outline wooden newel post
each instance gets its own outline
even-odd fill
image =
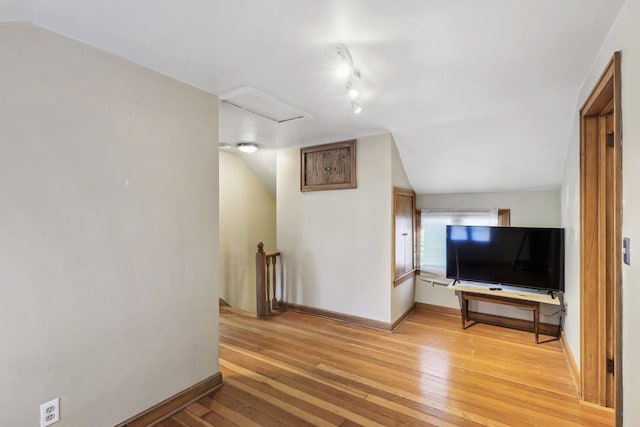
[[[260,242],[257,247],[258,249],[256,255],[256,314],[258,318],[266,317],[267,313],[266,303],[265,305],[266,297],[266,261],[263,242]]]

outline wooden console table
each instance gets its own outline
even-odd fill
[[[502,290],[491,290],[485,287],[465,285],[451,285],[448,287],[459,293],[460,301],[462,324],[463,330],[468,327],[467,323],[469,320],[469,301],[479,301],[512,306],[532,311],[533,317],[533,331],[535,335],[536,343],[539,343],[539,329],[540,303],[561,306],[559,298],[553,298],[549,295],[522,291]],[[560,332],[560,323],[558,327],[557,337],[559,338]],[[480,320],[474,320],[474,322],[487,323]]]

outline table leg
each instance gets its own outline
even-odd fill
[[[462,325],[462,329],[466,329],[466,324],[468,317],[468,300],[462,294],[461,301],[461,311]]]
[[[533,313],[534,315],[534,329],[536,344],[540,343],[539,342],[538,335],[539,337],[539,303],[538,303],[536,304],[535,304]]]

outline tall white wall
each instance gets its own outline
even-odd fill
[[[27,9],[31,6],[24,3],[28,3],[22,0],[21,0],[4,0],[0,5],[0,13],[3,21],[7,22],[12,21],[19,21],[24,20],[25,13],[25,9]]]
[[[565,165],[565,172],[561,191],[562,223],[565,230],[565,301],[567,308],[564,331],[568,343],[576,363],[579,369],[581,363],[580,348],[581,344],[580,307],[580,195],[580,171],[579,158],[580,154],[579,143],[579,121],[575,120],[573,128],[572,136]],[[577,120],[579,114],[579,107],[575,115]]]
[[[640,312],[634,305],[640,297],[640,262],[634,250],[640,241],[640,188],[637,184],[640,180],[640,169],[636,166],[640,158],[640,105],[640,41],[640,1],[628,0],[623,7],[589,74],[586,78],[577,100],[574,117],[576,118],[566,163],[565,174],[562,190],[562,222],[567,231],[567,262],[566,267],[567,295],[570,305],[565,331],[576,362],[580,363],[580,254],[579,141],[579,111],[616,50],[622,52],[621,76],[622,80],[623,168],[623,236],[631,238],[631,266],[623,265],[622,289],[623,311],[622,315],[623,341],[623,410],[624,426],[640,426],[640,371],[635,368],[640,357],[640,342],[637,338],[637,331],[640,324]]]
[[[560,199],[560,191],[524,191],[520,192],[441,194],[422,194],[417,197],[417,205],[419,209],[453,209],[476,208],[482,209],[507,208],[511,210],[511,225],[523,227],[560,227],[561,222]],[[459,303],[455,293],[443,286],[437,285],[418,280],[416,287],[416,298],[417,302],[453,308],[459,308]],[[516,318],[531,319],[531,315],[515,308],[475,302],[472,308],[487,313]],[[557,315],[551,315],[558,310],[554,307],[543,306],[541,310],[541,321],[552,323],[557,322]]]
[[[391,139],[390,133],[360,138],[357,142],[357,189],[304,192],[300,192],[300,150],[296,148],[279,151],[277,155],[277,248],[282,252],[285,271],[286,298],[288,302],[362,317],[390,323],[391,315],[391,238],[392,208],[390,147]]]
[[[253,172],[238,155],[226,152],[220,152],[220,274],[221,278],[220,297],[224,299],[232,306],[248,311],[256,312],[255,256],[258,242],[262,241],[267,252],[276,251],[276,208],[275,199],[267,187]]]
[[[45,30],[23,23],[0,23],[0,260],[0,426],[39,426],[39,404],[59,396],[62,420],[57,426],[111,426],[218,372],[218,199],[217,98],[119,58]]]
[[[393,322],[399,318],[411,308],[415,303],[415,276],[392,288],[391,299],[391,321]],[[391,135],[390,151],[391,169],[391,181],[392,187],[396,187],[400,188],[413,190],[407,176],[396,145],[395,141]],[[392,251],[389,256],[392,263],[394,259]],[[392,200],[392,216],[393,214],[393,198]],[[392,265],[392,272],[395,267]]]

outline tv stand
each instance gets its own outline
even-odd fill
[[[531,311],[533,315],[533,329],[531,330],[535,335],[536,344],[540,343],[539,338],[539,328],[540,304],[561,305],[560,301],[552,293],[548,294],[521,291],[505,290],[491,290],[486,287],[461,284],[449,287],[459,293],[462,323],[462,328],[465,329],[475,323],[480,323],[497,324],[482,318],[470,319],[469,314],[469,301],[479,301],[512,306]],[[556,338],[560,337],[561,322],[559,322]],[[474,323],[468,324],[471,319]]]

